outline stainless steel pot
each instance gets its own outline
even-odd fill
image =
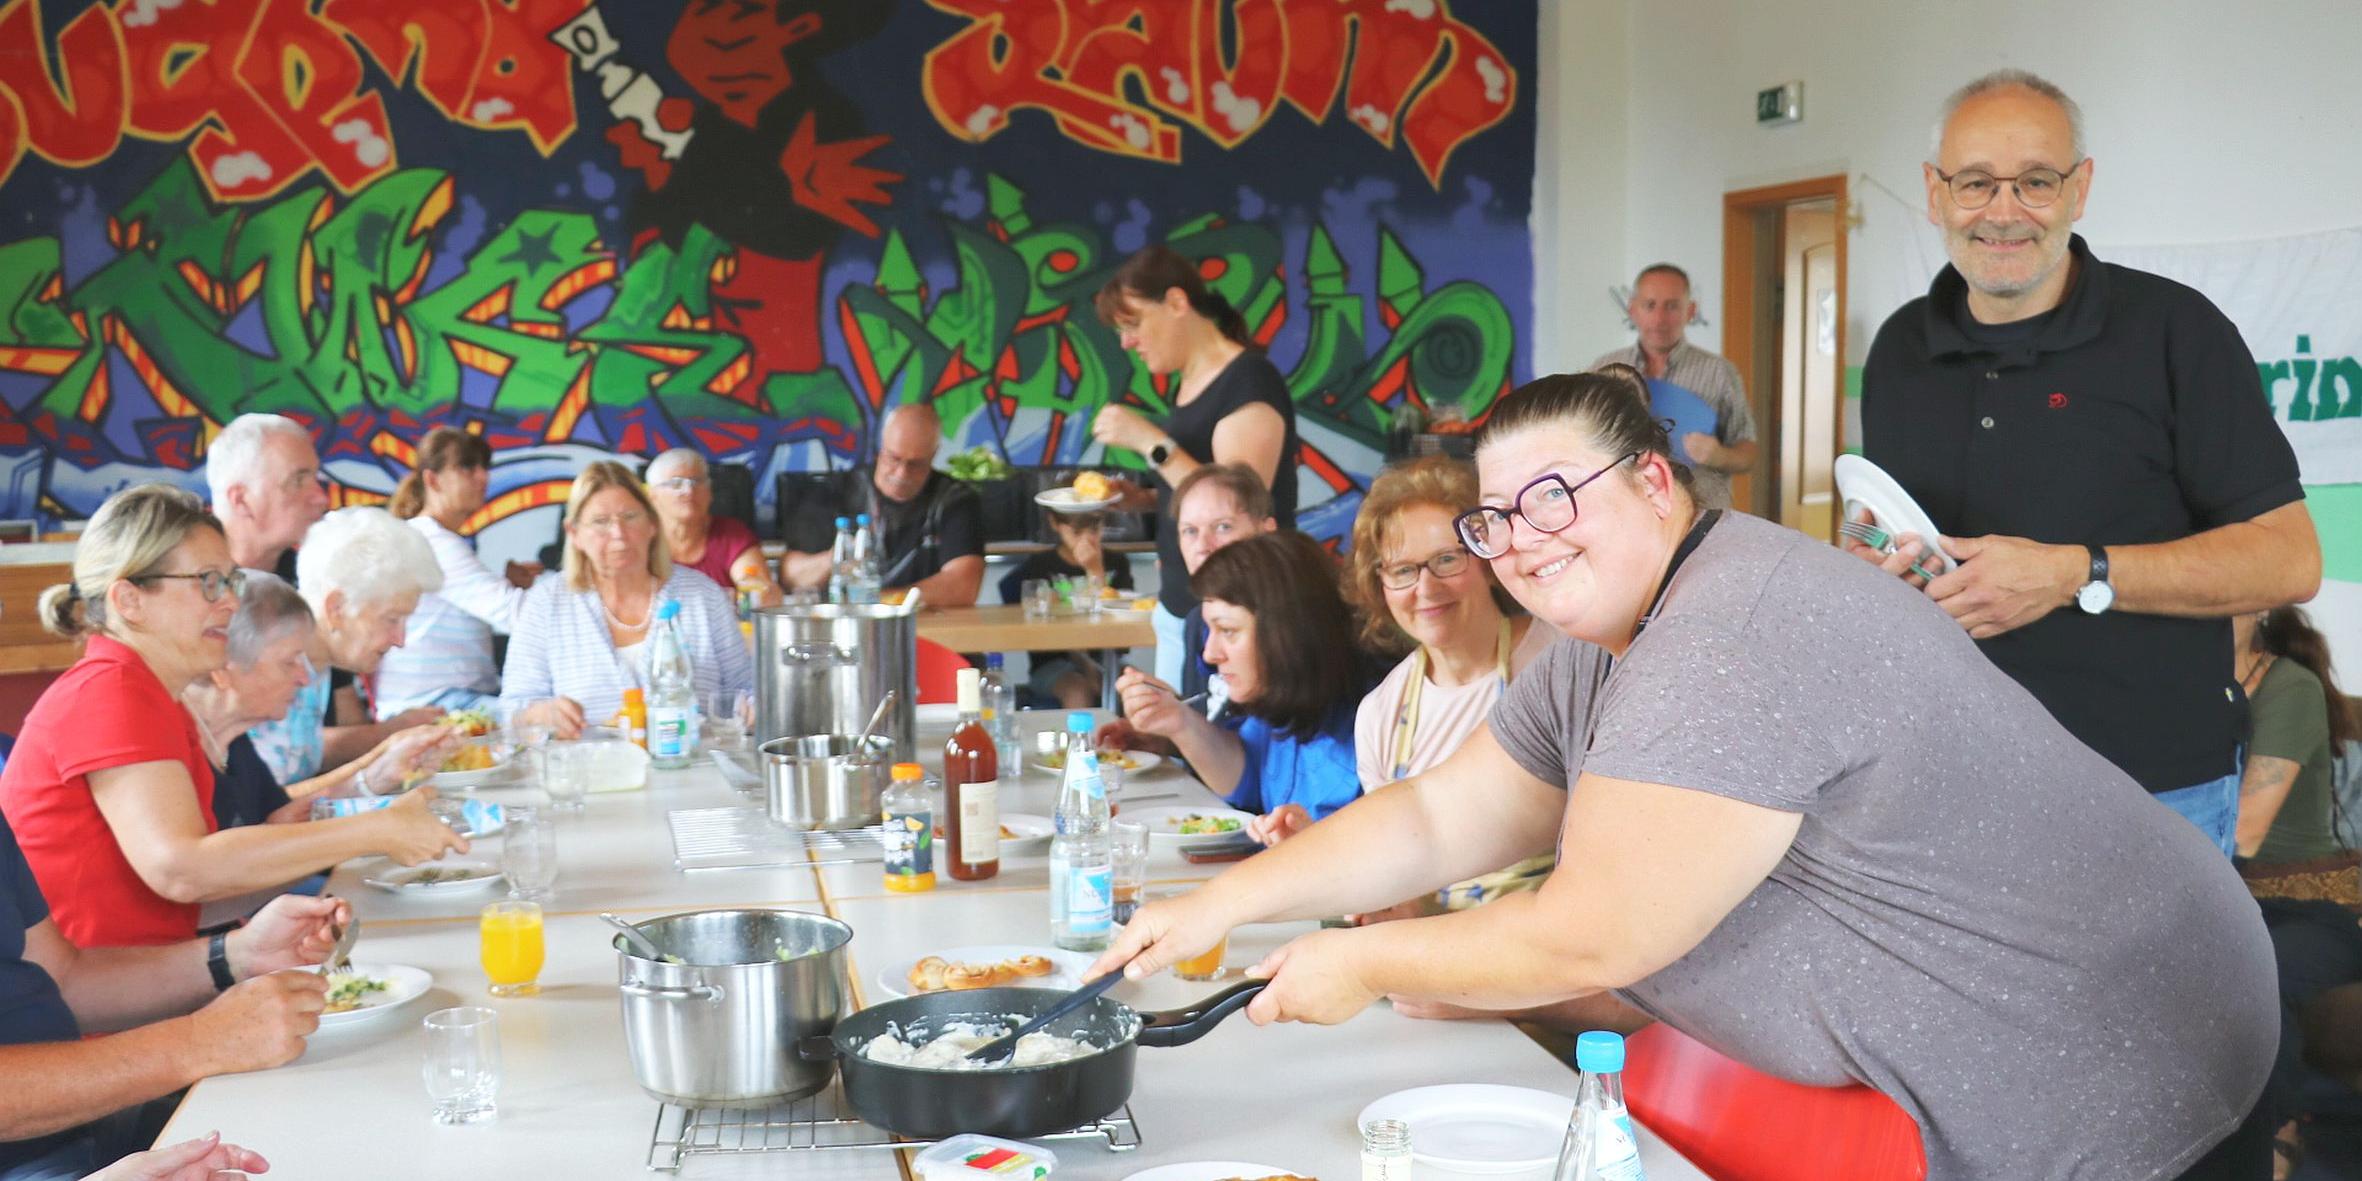
[[[651,1098],[686,1106],[734,1108],[762,1106],[816,1092],[830,1081],[831,1065],[807,1060],[796,1052],[800,1037],[831,1031],[846,1006],[844,949],[854,935],[850,926],[826,916],[794,911],[747,909],[692,912],[634,923],[664,953],[684,962],[643,959],[618,935],[612,941],[619,954],[619,986],[627,1044],[635,1080]]]
[[[757,694],[756,741],[813,735],[861,733],[874,706],[888,690],[897,690],[898,700],[883,731],[892,738],[895,762],[916,758],[916,616],[897,606],[824,604],[764,608],[754,612]]]
[[[880,822],[881,802],[894,760],[891,741],[883,734],[869,739],[864,750],[855,736],[834,734],[773,739],[760,745],[759,756],[772,821],[798,831],[859,829]]]

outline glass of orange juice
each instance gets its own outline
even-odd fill
[[[480,958],[491,986],[489,991],[496,997],[517,997],[538,995],[537,977],[544,961],[543,913],[539,903],[512,899],[484,906],[480,918]]]
[[[1176,977],[1185,981],[1200,982],[1216,980],[1222,977],[1225,970],[1223,961],[1227,951],[1228,936],[1226,932],[1212,947],[1202,953],[1174,963],[1171,968]],[[1153,900],[1178,898],[1188,893],[1192,888],[1159,890],[1150,896]]]

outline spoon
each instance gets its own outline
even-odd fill
[[[924,589],[914,585],[905,595],[900,604],[903,614],[916,614],[920,608]]]
[[[881,698],[872,716],[857,739],[855,745],[855,754],[863,754],[868,750],[871,738],[878,735],[880,727],[898,697],[898,690],[888,690]]]
[[[644,959],[663,962],[664,955],[657,947],[639,928],[611,913],[602,913],[599,917],[622,933]]]
[[[1075,990],[1007,1035],[984,1044],[969,1052],[965,1058],[984,1063],[996,1063],[1009,1057],[1020,1039],[1045,1028],[1057,1020],[1075,1011],[1104,993],[1123,978],[1122,970],[1112,970]]]

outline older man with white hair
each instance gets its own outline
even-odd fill
[[[700,572],[728,591],[752,593],[760,606],[776,605],[784,597],[752,526],[738,519],[712,514],[713,493],[708,462],[702,454],[690,448],[675,448],[658,455],[648,466],[644,480],[661,522],[663,538],[674,564]]]
[[[358,677],[373,673],[387,651],[403,643],[405,623],[421,596],[441,588],[443,575],[426,540],[383,508],[344,508],[323,518],[306,536],[297,557],[297,587],[315,615],[324,667],[300,693],[284,718],[251,730],[255,745],[280,783],[295,783],[364,755],[395,733],[441,716],[440,709],[413,710],[381,723],[326,727],[332,669]]]
[[[329,508],[329,499],[321,477],[321,465],[310,433],[294,420],[275,414],[254,413],[239,416],[224,427],[208,447],[205,471],[214,513],[220,519],[233,560],[241,567],[295,577],[289,553]]]

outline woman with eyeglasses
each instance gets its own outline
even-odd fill
[[[727,591],[751,593],[757,606],[776,606],[784,596],[752,526],[731,516],[716,516],[712,511],[714,497],[709,464],[702,454],[690,448],[675,448],[657,456],[646,469],[646,483],[661,522],[666,547],[675,564],[699,571]]]
[[[278,886],[352,857],[381,852],[409,865],[469,846],[425,807],[432,792],[420,792],[372,815],[327,823],[218,830],[212,809],[215,775],[198,722],[179,698],[189,686],[224,665],[245,572],[235,566],[218,523],[189,493],[163,485],[142,485],[118,493],[101,506],[77,543],[72,582],[44,590],[39,602],[42,623],[55,634],[86,639],[85,655],[46,690],[29,714],[0,779],[0,805],[64,935],[78,946],[142,946],[188,940],[197,932],[199,904]]]
[[[628,468],[611,460],[587,465],[574,482],[564,516],[566,541],[561,578],[540,580],[527,598],[506,657],[500,705],[520,723],[546,725],[558,738],[576,738],[585,724],[601,724],[619,712],[627,688],[648,689],[649,640],[658,626],[657,611],[667,600],[680,605],[674,624],[690,658],[698,696],[753,690],[752,659],[730,595],[707,576],[673,562],[661,540],[659,516],[644,486]]]
[[[1237,808],[1260,814],[1290,811],[1310,824],[1341,808],[1361,793],[1354,766],[1353,729],[1355,709],[1371,680],[1338,585],[1335,561],[1317,540],[1285,529],[1232,542],[1207,556],[1190,580],[1209,629],[1203,655],[1228,684],[1230,710],[1245,715],[1235,730],[1184,705],[1169,685],[1135,670],[1119,681],[1124,711],[1133,732],[1171,741],[1202,782]]]
[[[1308,934],[1268,956],[1255,971],[1271,981],[1247,1008],[1252,1019],[1339,1023],[1387,994],[1503,1011],[1611,993],[1757,1070],[1814,1086],[1861,1082],[1886,1094],[1918,1123],[1929,1179],[2219,1176],[2208,1154],[2245,1125],[2275,1057],[2277,1020],[2270,941],[2238,877],[2206,838],[2071,735],[1923,596],[1831,546],[1754,517],[1700,510],[1672,464],[1664,431],[1615,378],[1544,377],[1498,402],[1476,439],[1482,503],[1459,518],[1461,538],[1538,620],[1566,636],[1516,680],[1486,725],[1436,770],[1387,787],[1181,898],[1144,907],[1094,969],[1143,976],[1205,949],[1237,924],[1360,912],[1554,847],[1559,865],[1540,887],[1450,915]]]
[[[414,778],[430,776],[460,739],[457,728],[437,723],[420,724],[387,737],[367,755],[301,783],[282,786],[253,745],[248,732],[256,725],[285,716],[302,688],[317,675],[309,651],[318,643],[312,611],[293,586],[271,574],[248,570],[229,629],[226,663],[192,682],[181,696],[197,720],[216,779],[212,810],[219,829],[306,820],[314,796],[357,794],[366,784],[390,791]]]

